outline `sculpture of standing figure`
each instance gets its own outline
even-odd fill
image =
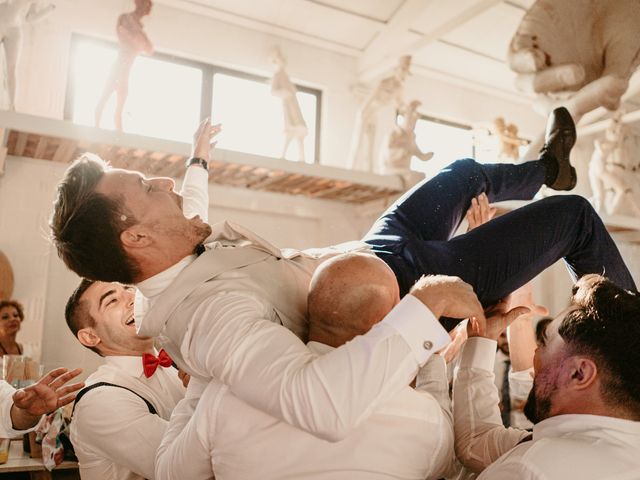
[[[607,214],[612,215],[619,213],[622,206],[622,201],[626,199],[626,203],[635,214],[640,217],[640,206],[634,195],[633,180],[634,174],[629,167],[623,144],[623,127],[618,114],[612,120],[606,131],[604,140],[596,139],[594,143],[594,151],[589,166],[589,177],[593,194],[592,201],[595,209],[600,211],[604,208]]]
[[[529,144],[527,140],[518,137],[518,129],[516,125],[512,123],[508,123],[501,117],[497,117],[494,121],[494,131],[500,143],[500,150],[499,157],[511,160],[517,160],[520,156],[519,147]]]
[[[567,107],[576,122],[585,114],[599,106],[613,111],[619,107],[622,95],[627,91],[629,79],[640,62],[640,9],[637,0],[537,0],[525,14],[510,44],[508,58],[510,68],[518,74],[516,84],[522,90],[541,94],[537,107],[543,110],[549,110],[561,104]]]
[[[6,79],[9,101],[8,109],[15,112],[16,76],[16,71],[20,53],[22,41],[22,30],[25,23],[33,23],[43,18],[56,8],[53,3],[39,8],[38,0],[5,0],[0,6],[0,43],[4,47],[6,70]]]
[[[150,13],[152,6],[151,0],[135,0],[135,11],[120,15],[117,22],[117,33],[119,44],[118,56],[108,78],[102,95],[97,105],[95,113],[95,126],[99,126],[105,105],[115,90],[116,94],[116,105],[114,117],[115,128],[122,132],[122,115],[128,92],[128,82],[131,69],[135,59],[140,54],[152,54],[154,49],[152,44],[144,32],[141,19]]]
[[[289,78],[285,70],[286,61],[280,50],[277,47],[272,50],[270,59],[276,68],[271,83],[271,94],[281,99],[284,117],[284,131],[285,139],[283,148],[281,158],[285,158],[290,143],[295,140],[298,145],[298,161],[305,162],[304,143],[304,139],[308,133],[308,129],[304,119],[296,96],[297,92],[296,88]]]
[[[393,105],[398,109],[402,108],[404,102],[403,97],[403,90],[404,82],[408,74],[412,56],[402,56],[392,76],[382,79],[375,89],[368,97],[357,115],[352,144],[347,164],[348,168],[369,171],[373,171],[374,155],[374,148],[376,136],[377,116],[379,110],[384,106]]]
[[[420,101],[414,100],[404,107],[401,112],[403,116],[403,125],[398,125],[387,135],[383,152],[381,157],[382,173],[389,174],[406,174],[410,172],[411,157],[415,156],[423,161],[428,161],[434,156],[433,152],[422,152],[416,144],[416,136],[414,131],[419,115],[416,109],[421,105]]]

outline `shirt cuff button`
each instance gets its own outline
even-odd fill
[[[431,350],[433,347],[433,342],[427,340],[423,342],[423,348],[426,350]]]

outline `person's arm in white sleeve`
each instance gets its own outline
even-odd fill
[[[101,387],[87,393],[77,405],[73,416],[72,443],[79,442],[98,454],[126,468],[147,479],[154,479],[154,467],[157,448],[169,423],[156,414],[150,413],[144,401],[136,395],[123,389],[114,387]]]
[[[187,478],[191,480],[208,480],[214,478],[212,463],[211,450],[208,439],[215,437],[215,423],[210,421],[209,417],[215,418],[215,412],[217,408],[218,397],[227,389],[214,380],[206,395],[201,395],[208,384],[192,377],[185,397],[174,408],[169,424],[156,455],[155,470],[156,478],[160,480],[179,480]]]
[[[183,199],[183,213],[188,219],[198,215],[204,222],[208,222],[209,193],[208,186],[208,171],[203,165],[195,164],[187,168],[180,193]],[[191,156],[203,159],[209,163],[211,152],[217,142],[212,143],[212,139],[222,130],[220,124],[211,126],[209,118],[202,121],[194,135]]]
[[[181,347],[183,358],[196,375],[206,378],[214,377],[230,387],[234,394],[254,407],[286,422],[322,438],[335,441],[343,438],[369,416],[378,404],[408,385],[421,365],[434,353],[451,340],[430,309],[430,294],[438,315],[462,315],[469,312],[484,319],[481,307],[470,286],[450,277],[432,277],[432,290],[427,284],[421,291],[421,301],[409,294],[380,322],[365,334],[317,358],[308,349],[293,333],[276,324],[272,307],[249,294],[227,293],[211,297],[197,308]]]
[[[30,429],[22,430],[16,430],[14,428],[11,416],[11,412],[13,405],[13,396],[16,391],[13,387],[3,380],[0,383],[0,437],[5,438],[17,437]]]
[[[426,392],[433,396],[439,404],[447,428],[453,431],[453,419],[446,363],[442,355],[438,354],[430,357],[426,364],[420,368],[416,380],[416,390]],[[459,470],[460,466],[451,445],[442,444],[441,452],[448,456],[446,463],[441,468],[438,474],[443,477],[452,477]],[[440,455],[435,455],[434,458],[440,458]]]
[[[454,379],[453,394],[453,406],[455,441],[455,449],[458,457],[465,466],[475,472],[481,471],[529,435],[528,431],[504,427],[500,416],[498,391],[495,385],[493,369],[497,344],[495,340],[479,337],[472,337],[467,340],[463,348],[457,373]]]

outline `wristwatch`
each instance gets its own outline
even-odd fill
[[[207,160],[204,159],[199,157],[192,157],[186,161],[185,166],[187,168],[193,165],[199,165],[207,171],[208,171],[208,164]]]

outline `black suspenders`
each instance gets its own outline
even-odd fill
[[[130,392],[134,394],[144,401],[147,406],[150,413],[158,415],[154,406],[145,398],[139,394],[132,390],[126,387],[119,385],[106,382],[97,382],[81,390],[76,396],[74,406],[72,412],[72,417],[75,410],[75,407],[82,397],[88,392],[96,388],[104,386],[109,386],[114,387],[121,388]]]

